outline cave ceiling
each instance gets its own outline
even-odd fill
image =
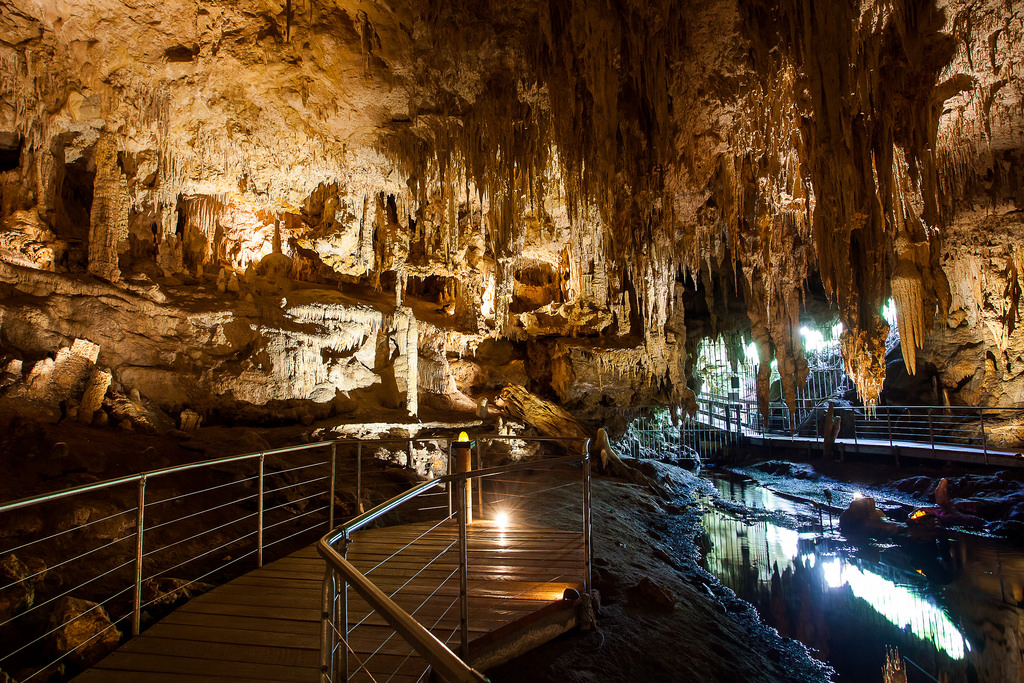
[[[135,309],[174,319],[148,337],[151,353],[112,352],[109,340],[92,339],[117,378],[144,386],[156,368],[204,374],[194,348],[221,339],[234,397],[265,403],[372,384],[390,357],[353,328],[385,329],[419,373],[391,366],[390,375],[442,394],[465,378],[460,359],[489,339],[544,340],[551,389],[569,404],[615,375],[649,389],[618,400],[684,402],[687,352],[695,335],[741,332],[756,342],[762,360],[776,359],[784,386],[800,383],[807,371],[799,331],[802,319],[834,315],[843,323],[843,357],[864,401],[877,401],[885,374],[885,300],[895,300],[903,356],[910,372],[928,362],[950,387],[970,389],[973,401],[1020,402],[996,385],[1022,379],[1024,345],[1016,326],[1024,262],[1022,207],[1024,5],[1003,0],[708,0],[699,2],[623,0],[336,1],[0,0],[0,255],[6,299],[0,320],[0,342],[27,357],[89,333],[83,298],[131,294]],[[276,275],[333,290],[327,299],[302,291],[277,313],[299,325],[330,318],[338,357],[303,389],[283,370],[253,397],[245,384],[274,362],[274,348],[298,347],[285,324],[274,342],[251,332],[267,322],[257,278]],[[219,293],[236,296],[234,332],[216,322],[217,295],[187,301],[181,291],[215,278]],[[530,380],[530,358],[488,369],[494,380]],[[414,298],[436,301],[437,311],[402,313]],[[160,351],[160,340],[175,337],[178,352]],[[189,404],[187,387],[170,404]]]

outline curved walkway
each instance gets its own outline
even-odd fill
[[[320,678],[321,595],[325,564],[311,546],[194,598],[74,680],[84,683],[117,683],[121,682],[176,683],[195,680],[236,683],[286,681],[313,683]],[[584,561],[583,533],[524,526],[500,527],[493,522],[479,521],[469,525],[469,586],[471,658],[480,667],[494,666],[576,625],[577,602],[561,599],[566,588],[580,590]],[[459,634],[457,524],[447,521],[426,536],[423,532],[435,523],[408,524],[356,532],[347,558],[453,649],[458,650]],[[426,664],[355,596],[350,596],[351,670],[367,663],[351,680],[425,681]]]

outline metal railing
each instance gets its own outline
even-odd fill
[[[838,422],[837,443],[864,446],[911,444],[937,452],[955,448],[979,453],[987,459],[990,455],[1003,455],[1020,452],[1022,445],[1014,433],[1024,422],[1024,408],[1011,408],[972,406],[878,406],[870,411],[863,407],[834,406],[832,419]],[[825,440],[828,405],[818,405],[799,411],[804,416],[791,432],[788,406],[773,404],[768,421],[754,419],[752,432],[777,439],[795,438]]]
[[[309,543],[335,525],[335,506],[343,515],[355,514],[409,485],[409,476],[395,476],[373,456],[382,449],[401,466],[415,465],[423,452],[444,453],[448,438],[421,439],[334,440],[255,452],[163,468],[0,504],[0,669],[22,681],[47,680],[64,665],[68,673],[86,667],[117,645],[125,634],[134,635],[188,597]],[[354,482],[355,487],[337,488],[336,481]]]
[[[583,536],[583,575],[577,578],[587,596],[591,585],[591,521],[589,440],[509,437],[477,437],[477,466],[483,461],[483,440],[542,442],[579,447],[579,455],[549,458],[450,474],[418,485],[335,529],[321,539],[317,549],[327,563],[323,587],[321,658],[321,683],[356,679],[383,680],[398,674],[420,681],[433,674],[446,681],[481,681],[486,679],[470,666],[470,592],[466,583],[470,565],[468,521],[477,507],[476,520],[490,519],[493,511],[514,509],[517,522],[529,518],[546,526],[571,525],[577,508],[582,518],[576,528]],[[372,525],[391,525],[417,523],[415,535],[395,551],[361,571],[347,557],[353,533]],[[418,499],[444,489],[451,503],[445,508],[421,507],[411,515],[407,508]],[[562,569],[537,579],[533,591],[566,580]],[[546,469],[552,476],[538,480],[528,473]],[[476,504],[466,490],[471,480],[476,482]],[[379,643],[359,631],[376,632],[383,640]],[[432,548],[425,559],[416,546]],[[583,489],[578,498],[569,490],[576,485]],[[571,465],[581,465],[582,475],[574,474]],[[381,625],[391,630],[380,636]],[[422,513],[428,510],[435,512],[429,518]],[[415,652],[425,664],[413,658]]]
[[[768,419],[761,415],[755,401],[705,394],[697,398],[698,412],[673,424],[667,417],[640,417],[633,421],[617,444],[621,453],[639,458],[696,458],[700,461],[724,455],[743,438],[755,437],[777,441],[825,442],[827,403],[798,402],[794,413],[783,403],[770,403]],[[1022,445],[1017,433],[1024,424],[1024,409],[974,406],[879,406],[871,410],[861,406],[834,406],[832,418],[840,423],[835,443],[858,449],[886,445],[892,449],[902,444],[939,452],[955,447],[982,456],[988,464],[990,455],[1000,456],[1020,452]]]
[[[727,398],[711,394],[704,394],[697,397],[697,413],[692,416],[686,415],[676,418],[675,423],[668,413],[639,416],[632,421],[623,435],[615,443],[616,450],[620,455],[641,459],[665,459],[690,462],[698,466],[704,461],[725,455],[738,444],[743,424],[750,418],[745,416],[745,411],[750,407]]]

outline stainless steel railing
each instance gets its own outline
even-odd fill
[[[892,447],[902,444],[911,444],[937,451],[952,447],[978,453],[985,457],[1020,452],[1022,447],[1017,431],[1024,422],[1024,408],[1010,408],[975,406],[879,406],[870,411],[862,407],[836,406],[833,410],[834,419],[840,423],[837,441],[855,446],[886,444]],[[767,425],[762,419],[755,425],[761,434],[783,439],[788,437],[824,439],[827,405],[817,405],[806,410],[804,418],[791,434],[788,428],[789,412],[785,406],[774,406]]]
[[[631,421],[626,431],[614,444],[617,452],[621,455],[641,459],[667,459],[692,462],[698,465],[706,460],[724,455],[738,444],[746,417],[744,412],[752,408],[725,397],[712,394],[702,394],[697,397],[697,410],[695,414],[678,417],[674,423],[667,413],[640,416]]]
[[[755,401],[706,394],[698,397],[696,415],[681,420],[675,425],[664,419],[640,418],[633,422],[623,438],[617,444],[623,453],[637,457],[686,456],[687,450],[693,450],[703,459],[726,453],[742,436],[777,440],[824,441],[826,432],[824,424],[828,408],[827,403],[800,404],[794,413],[783,403],[771,403],[767,420],[760,414]],[[832,413],[841,426],[836,443],[849,443],[852,447],[910,444],[938,452],[952,446],[986,457],[1020,452],[1023,445],[1017,435],[1024,422],[1024,407],[944,406],[879,406],[869,410],[863,407],[835,406]]]
[[[567,508],[578,505],[581,518],[578,529],[583,532],[584,576],[578,577],[587,595],[591,585],[591,521],[589,440],[536,438],[522,441],[545,442],[579,448],[579,455],[543,459],[452,474],[423,483],[336,528],[319,541],[318,550],[327,563],[323,587],[321,658],[321,682],[346,681],[359,676],[376,681],[382,669],[388,678],[398,673],[421,680],[432,673],[447,681],[479,681],[487,680],[467,663],[469,657],[468,520],[474,504],[467,494],[467,482],[476,480],[478,520],[496,508],[515,506],[517,520],[530,519],[549,525],[557,523],[560,502]],[[384,524],[420,521],[423,531],[369,569],[358,570],[346,557],[353,533],[372,524]],[[444,487],[452,502],[447,509],[430,508],[435,514],[426,522],[421,515],[403,514],[407,505]],[[367,628],[384,621],[393,631],[371,652],[358,652],[352,644],[360,628]],[[575,480],[535,482],[520,476],[532,470],[547,470],[577,464],[582,465],[582,476]],[[454,600],[440,606],[440,613],[419,614],[427,604],[457,580],[458,586]],[[385,593],[376,577],[388,573],[402,577],[398,586],[392,578]],[[479,465],[485,441],[513,440],[519,437],[477,437]],[[366,614],[353,610],[349,587],[365,604]],[[440,550],[425,560],[412,550],[418,545]],[[407,645],[404,649],[391,646],[390,654],[382,653],[396,635]],[[457,569],[449,571],[442,559],[458,555]],[[455,519],[459,524],[453,541],[444,528]],[[538,585],[547,585],[563,576],[557,572],[538,581]],[[448,615],[458,608],[458,625],[451,629]],[[425,660],[425,667],[410,663],[413,651]],[[578,498],[566,492],[574,484],[583,490]],[[374,658],[392,656],[390,662],[371,666]],[[406,588],[418,580],[415,596]]]
[[[391,470],[365,466],[376,450],[383,449],[412,465],[417,445],[443,452],[449,439],[432,439],[336,440],[266,450],[163,468],[0,504],[0,671],[17,674],[19,681],[46,680],[63,664],[79,669],[91,664],[90,658],[108,650],[126,634],[137,635],[147,622],[208,585],[262,565],[268,556],[280,557],[335,526],[335,501],[343,513],[357,514],[365,503],[384,499],[408,483],[408,477],[389,477]],[[80,631],[90,622],[86,640],[72,643],[61,636],[73,626]],[[340,479],[355,483],[355,492],[335,486]]]

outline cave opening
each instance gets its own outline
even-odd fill
[[[91,156],[84,154],[65,165],[61,190],[61,203],[66,221],[58,221],[55,227],[55,234],[69,244],[68,258],[69,267],[84,268],[87,261],[87,246],[89,234],[96,171]]]

